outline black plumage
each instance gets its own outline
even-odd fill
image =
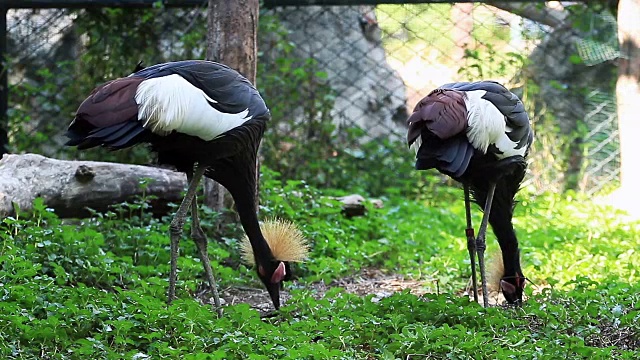
[[[416,170],[436,169],[462,183],[465,191],[468,248],[471,258],[474,292],[474,296],[477,302],[475,267],[475,254],[478,252],[485,304],[487,306],[487,294],[484,264],[485,237],[487,222],[491,225],[501,247],[503,272],[500,284],[503,294],[509,303],[521,303],[526,279],[521,271],[518,242],[512,223],[513,211],[515,204],[514,198],[524,178],[527,166],[526,158],[533,139],[533,135],[528,116],[519,98],[497,82],[490,81],[464,82],[446,84],[434,90],[418,103],[408,121],[409,125],[407,139],[409,145],[417,143]],[[470,217],[470,193],[474,200],[485,212],[476,240]]]
[[[206,241],[198,220],[195,190],[202,176],[206,176],[222,184],[232,195],[243,227],[250,241],[258,275],[266,287],[276,308],[280,307],[279,290],[282,280],[288,278],[289,264],[275,257],[260,229],[255,206],[256,172],[256,156],[270,113],[258,91],[246,78],[225,65],[209,61],[191,60],[159,64],[143,68],[140,63],[136,67],[137,71],[127,77],[113,80],[97,87],[80,106],[67,132],[68,145],[84,149],[101,146],[114,150],[126,148],[141,143],[148,143],[157,156],[160,164],[171,165],[188,175],[189,189],[171,224],[171,269],[168,302],[174,298],[175,290],[178,244],[187,212],[191,211],[193,219],[192,236],[196,242],[218,306],[215,282],[208,258]],[[151,79],[160,79],[160,82],[149,82],[152,88],[145,90],[154,96],[143,97],[141,87]],[[187,131],[194,132],[194,127],[207,130],[206,136],[182,133]],[[179,87],[190,94],[175,93],[175,87]],[[211,118],[202,117],[202,112],[211,113]],[[203,111],[194,112],[194,106]]]

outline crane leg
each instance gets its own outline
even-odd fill
[[[471,269],[472,273],[472,285],[474,300],[476,302],[478,302],[477,282],[476,267],[475,258],[476,251],[475,246],[476,238],[475,240],[474,230],[472,226],[471,213],[471,208],[469,190],[469,186],[464,183],[464,191],[465,203],[466,215],[467,227],[465,231],[467,239],[467,245],[470,258]]]
[[[492,204],[496,185],[493,181],[489,186],[481,225],[478,232],[478,236],[476,240],[476,247],[478,254],[478,260],[480,269],[482,285],[484,307],[488,307],[488,296],[484,258],[484,253],[486,249],[486,232]]]
[[[194,195],[191,205],[192,222],[191,231],[191,236],[197,246],[201,261],[202,261],[206,276],[209,283],[214,300],[214,303],[219,317],[222,317],[222,309],[215,279],[208,254],[207,241],[206,236],[200,225],[198,213],[197,195]],[[190,173],[187,173],[187,178],[192,177]]]
[[[207,167],[198,165],[188,186],[187,192],[173,218],[170,225],[170,239],[171,243],[170,254],[170,270],[168,296],[167,303],[170,304],[175,297],[175,289],[177,277],[177,260],[179,252],[179,244],[187,214],[190,209],[192,201],[195,195],[197,187]]]

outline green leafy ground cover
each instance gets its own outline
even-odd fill
[[[262,217],[277,216],[297,221],[313,244],[311,260],[296,267],[297,282],[286,286],[292,296],[277,316],[264,318],[246,303],[225,306],[225,316],[218,320],[210,306],[201,304],[195,297],[204,281],[194,245],[186,237],[180,247],[178,300],[168,307],[165,302],[169,261],[168,220],[148,218],[144,202],[124,205],[107,214],[78,222],[62,221],[40,203],[33,214],[4,219],[0,231],[0,359],[270,359],[450,359],[514,358],[521,359],[609,358],[622,359],[638,358],[640,313],[639,256],[640,223],[626,221],[620,214],[579,197],[550,195],[534,197],[521,193],[515,221],[523,250],[523,271],[535,283],[526,288],[528,299],[522,308],[493,307],[486,309],[458,295],[465,287],[470,276],[464,235],[464,209],[460,190],[439,186],[418,199],[389,194],[382,209],[369,206],[367,216],[347,220],[340,212],[340,206],[327,195],[341,195],[336,191],[321,191],[292,180],[283,185],[267,171],[262,182]],[[405,291],[384,298],[353,295],[336,286],[319,294],[317,283],[331,284],[371,268],[421,281],[425,295],[417,296]],[[232,288],[260,288],[253,270],[238,264],[237,243],[242,233],[235,228],[224,231],[221,242],[210,241],[210,253],[224,294]],[[491,234],[489,241],[490,251],[498,247]]]

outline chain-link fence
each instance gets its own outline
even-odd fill
[[[607,13],[595,12],[580,3],[500,3],[490,5],[479,3],[337,6],[273,6],[260,11],[258,85],[275,117],[263,143],[264,164],[282,173],[284,178],[312,178],[326,186],[341,186],[340,177],[357,178],[356,172],[378,164],[379,175],[388,174],[398,162],[412,163],[412,158],[404,143],[405,120],[416,102],[434,88],[448,82],[490,79],[501,81],[521,96],[532,118],[536,134],[528,180],[536,189],[553,191],[574,188],[593,193],[618,180],[619,156],[615,97],[617,43],[615,19]],[[9,10],[7,22],[9,37],[9,133],[12,149],[60,157],[71,156],[63,150],[61,134],[81,101],[96,84],[115,77],[128,75],[140,59],[149,64],[165,61],[204,57],[206,12],[206,7],[139,10],[108,9],[74,10],[69,9]],[[144,162],[143,150],[112,155],[114,160]]]

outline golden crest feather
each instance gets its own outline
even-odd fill
[[[301,262],[307,258],[309,250],[309,246],[307,241],[300,229],[293,223],[287,220],[273,219],[269,219],[262,222],[260,226],[264,237],[276,260],[288,262]],[[241,256],[244,262],[252,266],[255,265],[254,253],[249,240],[245,234],[240,245]]]
[[[489,292],[501,292],[500,282],[504,274],[504,266],[501,252],[494,250],[487,256],[488,260],[485,262],[486,266],[487,286]]]

